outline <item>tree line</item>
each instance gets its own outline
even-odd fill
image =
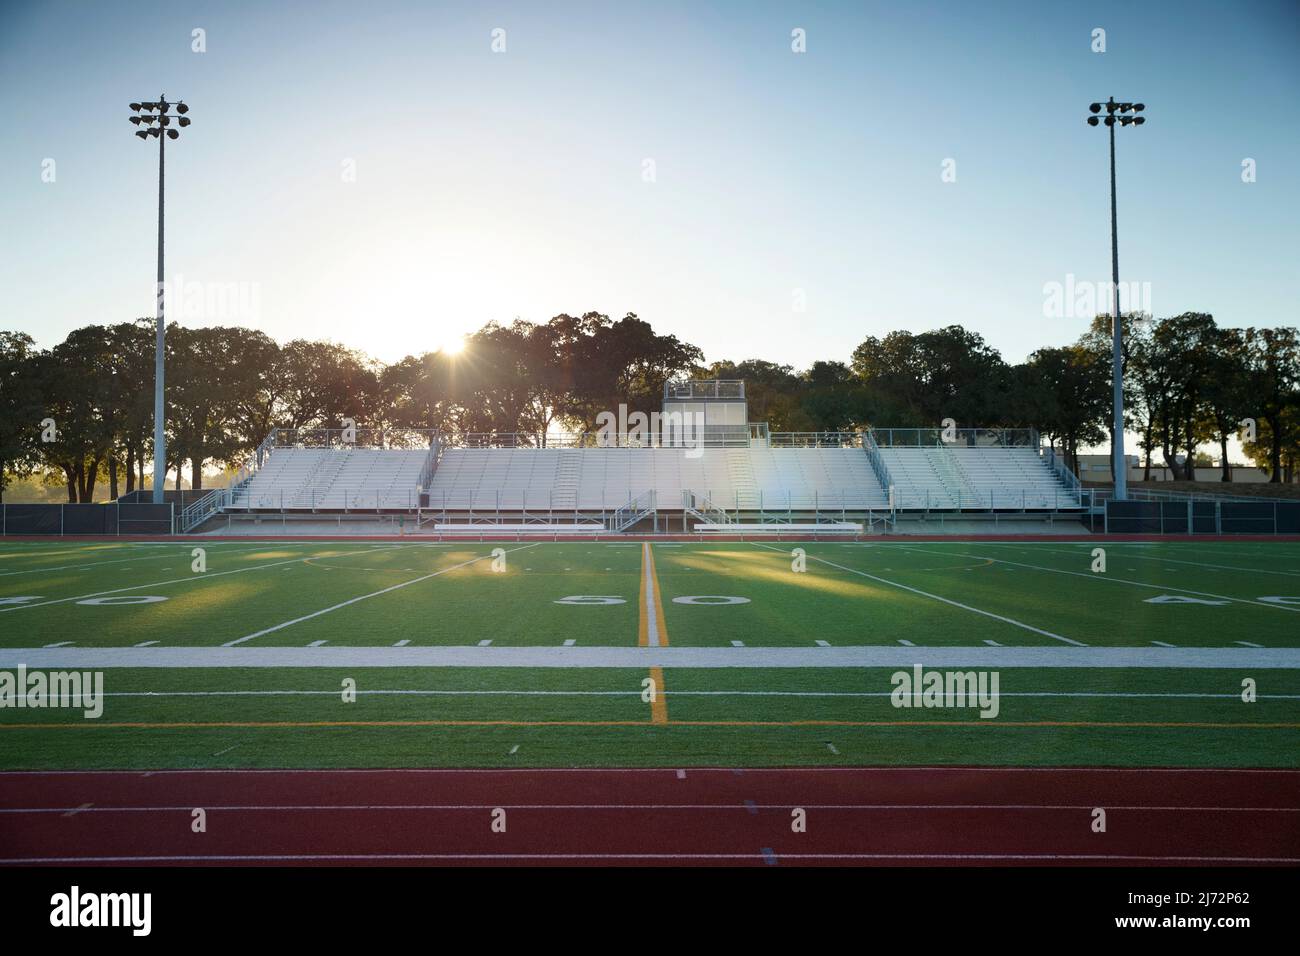
[[[591,312],[542,322],[490,323],[466,339],[461,352],[429,351],[387,365],[339,343],[298,339],[280,345],[260,331],[237,327],[188,328],[173,324],[167,329],[167,469],[179,488],[183,469],[189,467],[191,488],[202,488],[204,466],[228,467],[241,463],[273,428],[342,427],[345,417],[371,428],[434,428],[453,433],[594,431],[598,414],[626,403],[630,411],[657,412],[666,380],[688,376],[744,379],[752,421],[767,421],[773,431],[845,431],[872,425],[933,428],[949,417],[964,427],[1034,427],[1077,469],[1079,448],[1107,442],[1111,437],[1111,319],[1101,315],[1075,344],[1034,351],[1023,363],[1009,364],[977,334],[959,326],[865,338],[846,360],[816,361],[807,370],[758,359],[707,363],[700,348],[658,332],[632,312],[617,320]],[[1176,479],[1195,480],[1200,448],[1217,448],[1223,481],[1231,480],[1227,442],[1240,434],[1247,454],[1276,481],[1291,481],[1300,458],[1300,332],[1293,328],[1221,328],[1205,313],[1158,319],[1141,313],[1124,317],[1126,430],[1137,433],[1148,471],[1160,459]],[[92,501],[97,481],[107,484],[111,498],[144,486],[146,462],[152,462],[154,330],[151,319],[86,327],[45,351],[23,332],[0,332],[0,497],[11,478],[36,473],[65,485],[69,502]]]

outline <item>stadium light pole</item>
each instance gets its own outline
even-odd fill
[[[192,121],[185,115],[190,110],[183,102],[169,103],[163,94],[155,102],[142,101],[129,104],[133,114],[128,120],[139,128],[135,135],[145,141],[152,137],[159,141],[158,243],[157,251],[156,330],[154,417],[154,471],[152,501],[156,504],[164,503],[164,489],[166,474],[166,453],[164,387],[165,343],[164,302],[164,196],[165,144],[168,139],[177,139],[180,132],[173,126],[188,127]],[[178,115],[171,115],[170,110],[174,105]]]
[[[1124,451],[1124,430],[1122,344],[1122,335],[1118,275],[1116,177],[1115,154],[1115,126],[1139,126],[1145,124],[1145,117],[1140,115],[1145,108],[1143,103],[1117,103],[1111,96],[1106,103],[1091,103],[1087,123],[1094,127],[1103,122],[1109,129],[1112,245],[1113,339],[1113,417],[1114,438],[1112,446],[1112,459],[1115,483],[1114,499],[1127,500],[1127,469]],[[1099,116],[1103,108],[1107,111],[1104,119]]]

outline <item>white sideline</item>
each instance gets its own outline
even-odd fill
[[[855,569],[843,566],[819,557],[808,555],[811,559],[846,572],[854,574],[960,608],[978,614],[998,620],[1061,642],[1078,647],[1087,647],[1084,643],[1021,622],[1014,619],[980,609],[916,588]],[[768,545],[756,545],[762,548],[784,554],[784,550]]]
[[[642,690],[594,690],[478,689],[402,689],[360,689],[355,691],[357,696],[504,697],[641,697]],[[1208,699],[1240,700],[1240,693],[1176,692],[1079,692],[1020,691],[992,693],[991,698]],[[339,690],[285,689],[281,690],[141,691],[103,692],[105,698],[175,698],[313,696],[339,698]],[[887,698],[892,697],[895,691],[791,691],[769,690],[675,690],[665,696],[691,697]],[[1276,694],[1260,693],[1257,699],[1300,700],[1300,694]]]
[[[266,647],[126,647],[0,648],[0,668],[52,669],[266,667],[474,667],[599,668],[870,668],[951,667],[983,669],[1006,668],[1075,668],[1300,669],[1300,648],[1014,647],[904,647],[899,645],[846,647],[764,647],[498,646],[410,646],[398,648],[383,646]]]

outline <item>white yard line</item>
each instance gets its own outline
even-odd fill
[[[1017,620],[955,601],[929,592],[835,563],[822,558],[809,554],[809,558],[826,565],[913,593],[968,611],[994,619],[1073,646],[1086,647],[1084,643],[1026,624]],[[783,554],[787,553],[781,549],[766,545],[756,545],[763,548]]]
[[[1292,612],[1300,612],[1300,607],[1291,607],[1271,603],[1161,584],[1154,584],[1116,577],[1108,573],[1104,574],[1075,571],[1023,563],[986,555],[961,554],[965,557],[977,558],[1044,572],[1074,576],[1096,581],[1103,581],[1160,591],[1188,594],[1245,604],[1279,609]],[[937,552],[914,547],[905,547],[904,550],[930,555],[944,554],[950,557],[959,552]]]
[[[181,583],[196,583],[223,576],[313,560],[315,554],[303,557],[217,572],[194,573],[186,577],[85,594],[32,604],[16,605],[0,608],[0,613],[9,613],[14,611],[71,602],[96,597]],[[331,559],[365,553],[372,549],[366,549],[329,556]]]
[[[444,569],[340,602],[336,604],[224,643],[222,647],[233,647],[254,639],[283,629],[368,599],[386,594],[436,577],[492,557],[491,554],[484,554]],[[535,543],[505,552],[510,553],[537,546]]]

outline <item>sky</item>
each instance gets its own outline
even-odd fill
[[[0,329],[25,331],[48,347],[76,327],[153,315],[158,147],[133,138],[127,103],[164,94],[188,103],[193,125],[166,148],[166,272],[172,288],[170,317],[188,325],[251,325],[276,338],[331,338],[387,361],[431,350],[485,324],[597,310],[616,318],[629,311],[703,349],[708,360],[763,358],[803,368],[816,359],[845,359],[866,336],[960,324],[980,334],[1010,361],[1075,339],[1089,323],[1086,305],[1053,311],[1046,288],[1107,282],[1110,266],[1107,130],[1085,125],[1088,103],[1111,96],[1146,103],[1147,125],[1117,130],[1121,283],[1135,283],[1133,303],[1160,316],[1204,310],[1226,326],[1297,324],[1300,180],[1300,4],[1292,2],[522,3],[0,2],[0,318]]]

